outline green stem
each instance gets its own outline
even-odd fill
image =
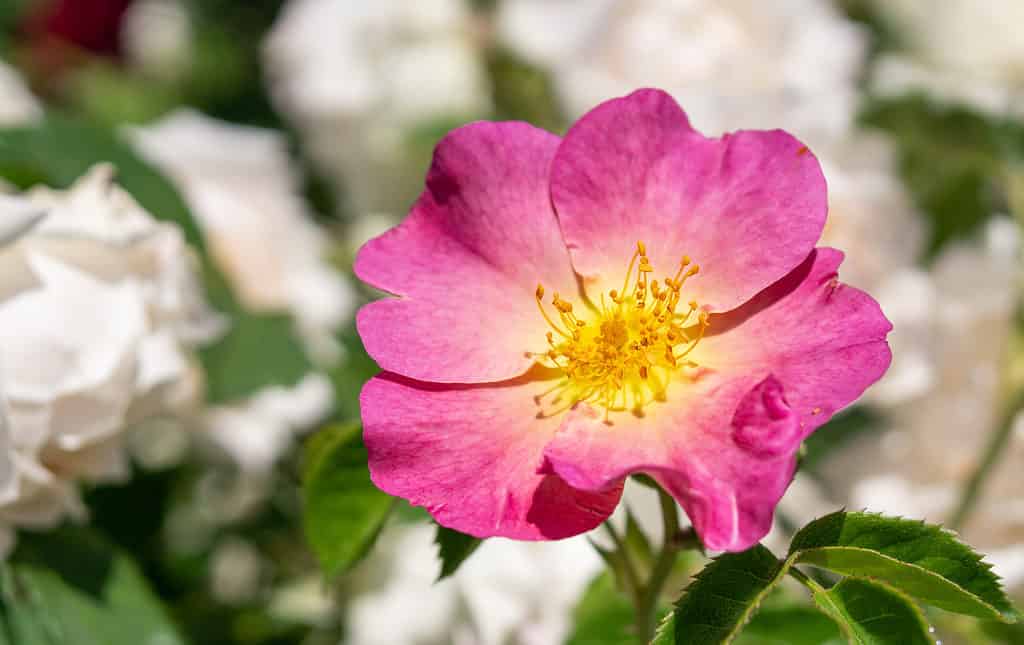
[[[681,537],[679,526],[678,513],[674,499],[664,491],[658,488],[664,531],[663,543],[648,580],[638,595],[636,605],[636,630],[639,644],[648,644],[653,637],[656,624],[658,599],[675,563],[677,555],[684,543]]]
[[[640,590],[639,575],[630,555],[622,539],[617,532],[611,522],[606,520],[603,525],[613,542],[617,552],[622,560],[623,570],[630,593],[637,599]]]
[[[1024,406],[1024,389],[1012,397],[1009,404],[1005,409],[999,423],[990,436],[981,459],[963,488],[959,501],[949,523],[950,528],[958,531],[962,529],[971,514],[987,480],[1003,453],[1006,445],[1013,434],[1014,420]]]

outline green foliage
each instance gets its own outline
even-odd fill
[[[327,575],[332,576],[345,572],[365,556],[372,546],[392,509],[395,500],[372,485],[367,467],[367,456],[360,425],[353,424],[342,426],[331,426],[314,435],[307,443],[303,476],[303,494],[305,505],[304,521],[307,538]]]
[[[183,641],[136,566],[129,558],[86,530],[69,528],[48,534],[26,536],[11,562],[4,566],[0,578],[0,643],[15,645],[136,645],[142,643],[159,643],[163,645],[183,645]]]
[[[250,315],[238,310],[227,334],[217,342],[199,352],[208,382],[206,397],[212,403],[226,402],[244,397],[268,385],[288,385],[296,383],[311,370],[311,366],[298,339],[293,335],[291,318],[284,315]]]
[[[788,607],[763,608],[755,615],[735,640],[737,645],[842,645],[845,641],[839,628],[831,618],[812,608],[803,606],[790,606]]]
[[[934,645],[934,641],[929,637],[928,627],[922,615],[908,598],[893,588],[880,582],[859,578],[846,578],[830,589],[814,593],[814,602],[839,625],[850,643],[857,645]]]
[[[950,532],[939,527],[921,522],[864,513],[836,512],[810,523],[794,536],[790,549],[790,559],[796,563],[808,563],[846,575],[866,576],[880,579],[932,606],[981,618],[1015,620],[1016,613],[1000,586],[998,579],[979,555]]]
[[[590,583],[574,613],[574,630],[565,645],[630,645],[635,642],[635,637],[630,628],[633,617],[633,608],[629,599],[616,589],[613,576],[607,571],[599,575]]]
[[[653,645],[708,645],[731,642],[757,609],[760,603],[786,572],[786,568],[769,550],[759,544],[744,552],[719,556],[698,573],[677,602],[673,612],[660,624]]]
[[[560,110],[553,86],[546,72],[524,62],[515,54],[507,49],[497,48],[488,52],[487,65],[493,84],[493,93],[497,120],[521,120],[553,132],[563,132],[568,124]]]
[[[455,573],[459,567],[482,543],[481,539],[438,525],[435,542],[439,547],[439,555],[442,566],[438,581]]]
[[[989,120],[965,108],[940,106],[919,95],[911,95],[900,98],[874,101],[862,114],[863,124],[884,130],[895,142],[898,149],[901,173],[917,204],[930,221],[931,233],[927,254],[931,258],[950,240],[971,234],[993,213],[1007,210],[1005,188],[1002,184],[1008,163],[1024,154],[1024,128],[1020,124]]]
[[[698,573],[658,630],[654,645],[744,643],[771,643],[768,635],[787,643],[830,643],[837,639],[836,624],[848,641],[859,645],[880,644],[931,643],[926,625],[911,596],[928,605],[969,616],[1012,623],[1018,616],[989,567],[976,552],[940,527],[903,519],[840,511],[811,522],[794,536],[787,558],[780,560],[760,544],[745,552],[719,556]],[[775,607],[758,619],[751,620],[761,603],[789,572],[813,591],[815,604],[836,623],[809,618],[803,608],[797,610],[808,629],[800,630],[801,638],[786,636],[792,614],[779,614]],[[830,589],[822,587],[794,567],[799,564],[813,565],[847,576]],[[749,630],[743,638],[737,638],[747,622]]]

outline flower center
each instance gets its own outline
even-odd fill
[[[683,368],[697,366],[688,356],[699,342],[708,326],[708,316],[693,299],[681,306],[681,290],[687,280],[698,273],[699,267],[684,255],[674,276],[660,281],[650,278],[654,271],[647,257],[644,243],[639,241],[627,269],[622,289],[601,294],[599,311],[592,307],[586,308],[593,316],[578,317],[572,304],[553,294],[550,304],[555,316],[549,315],[544,303],[545,288],[539,284],[535,293],[538,308],[551,329],[547,334],[549,350],[533,354],[543,365],[562,370],[564,377],[554,387],[535,398],[544,417],[566,410],[582,400],[605,408],[605,422],[613,411],[632,411],[638,415],[650,401],[663,400],[673,373]]]

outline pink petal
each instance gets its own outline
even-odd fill
[[[546,350],[545,327],[533,297],[539,282],[549,290],[571,295],[577,292],[576,280],[548,194],[548,171],[560,138],[523,123],[477,123],[454,130],[439,143],[427,179],[427,188],[403,224],[366,244],[359,252],[354,267],[358,277],[374,286],[402,297],[370,303],[358,313],[357,326],[368,352],[385,369],[413,378],[438,382],[494,382],[523,374],[533,362],[525,353]]]
[[[709,140],[691,128],[684,112],[667,93],[657,90],[642,90],[600,105],[577,122],[564,138],[552,167],[551,194],[575,268],[587,281],[588,291],[612,289],[621,282],[637,241],[643,241],[657,277],[673,274],[684,253],[700,266],[700,273],[685,286],[685,298],[694,298],[714,312],[732,309],[791,271],[811,252],[824,226],[827,209],[825,180],[816,158],[798,141],[783,131],[743,131]]]
[[[538,474],[544,447],[556,430],[560,418],[537,419],[533,397],[545,384],[525,377],[497,385],[445,385],[413,381],[386,372],[368,382],[360,397],[371,478],[380,489],[426,508],[440,524],[479,537],[499,536],[527,540],[556,539],[578,534],[596,527],[613,511],[621,494],[622,482],[613,482],[601,492],[575,491],[557,476]]]
[[[705,338],[692,356],[702,366],[695,376],[671,384],[666,403],[648,405],[642,418],[619,414],[612,417],[613,425],[602,424],[602,417],[583,405],[572,411],[545,451],[544,471],[558,475],[570,485],[581,490],[600,490],[634,472],[649,472],[681,503],[708,548],[736,552],[750,547],[769,531],[775,507],[790,482],[800,442],[841,408],[854,400],[887,369],[891,356],[885,337],[891,327],[875,301],[861,291],[838,283],[835,274],[843,255],[831,249],[818,249],[789,275],[737,310],[711,319],[712,336]]]

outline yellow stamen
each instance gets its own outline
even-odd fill
[[[582,401],[603,407],[605,420],[610,422],[612,412],[628,411],[638,413],[651,402],[663,400],[676,370],[697,365],[687,358],[701,340],[709,324],[708,314],[693,300],[685,301],[689,309],[677,312],[683,285],[701,270],[688,256],[682,256],[675,275],[662,280],[648,279],[654,270],[641,240],[629,261],[622,289],[600,294],[600,310],[582,318],[578,316],[572,304],[553,293],[551,305],[558,315],[553,320],[543,304],[544,288],[538,285],[535,295],[539,310],[552,331],[547,333],[549,351],[530,355],[544,358],[547,366],[563,370],[564,377],[556,386],[536,398],[542,417],[551,416]],[[583,308],[587,314],[594,310]]]

